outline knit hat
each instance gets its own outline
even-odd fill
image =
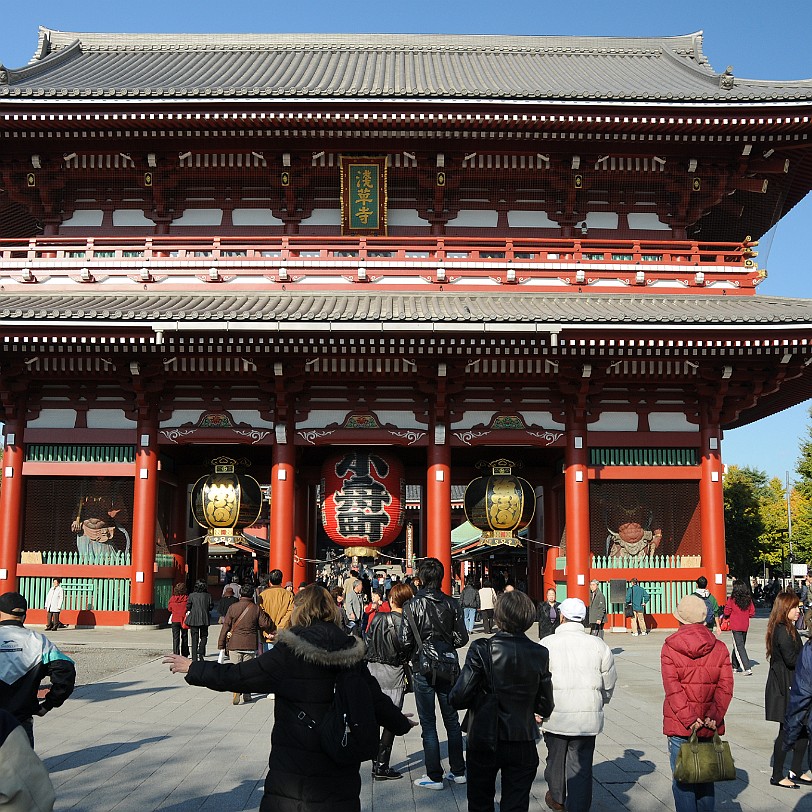
[[[582,622],[586,615],[586,608],[584,602],[577,598],[566,598],[560,605],[559,609],[563,617],[570,621]]]
[[[707,615],[707,608],[704,600],[696,595],[691,594],[682,598],[679,603],[677,609],[673,613],[674,617],[682,624],[696,624],[705,622]]]
[[[21,618],[25,616],[28,606],[26,599],[20,594],[16,592],[8,592],[0,595],[0,612],[7,614],[16,616]]]

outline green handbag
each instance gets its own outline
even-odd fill
[[[735,767],[728,742],[722,741],[715,731],[712,741],[699,741],[696,732],[693,732],[689,741],[681,745],[676,761],[674,771],[674,779],[679,782],[688,784],[705,783],[732,780],[736,779]]]

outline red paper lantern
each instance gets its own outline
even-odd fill
[[[331,540],[346,548],[346,554],[350,556],[378,556],[376,548],[383,547],[395,540],[403,527],[405,503],[405,478],[402,463],[396,458],[373,451],[352,451],[328,458],[322,468],[321,491],[321,511],[323,527]]]

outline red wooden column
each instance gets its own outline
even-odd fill
[[[156,519],[158,496],[158,468],[157,419],[151,417],[139,421],[133,503],[132,550],[132,565],[130,611],[130,625],[151,625],[154,621],[154,580]]]
[[[25,422],[22,410],[19,417],[5,420],[5,441],[2,462],[2,484],[0,488],[0,593],[17,590],[17,569],[22,531],[24,490],[22,472],[25,453],[24,446],[24,432]]]
[[[442,589],[447,595],[451,593],[451,483],[450,448],[446,443],[440,444],[436,442],[428,446],[427,486],[426,491],[427,532],[426,553],[427,557],[434,557],[441,561],[445,570]]]
[[[564,470],[565,494],[567,585],[567,596],[580,598],[586,602],[588,598],[591,562],[588,487],[588,467],[587,436],[585,423],[568,415],[566,433],[567,439]]]
[[[702,568],[708,581],[708,588],[721,605],[726,599],[726,564],[723,487],[722,476],[723,470],[720,451],[720,432],[718,426],[712,426],[703,418],[700,428],[701,477],[699,491]]]
[[[280,569],[283,574],[283,582],[293,580],[295,520],[295,447],[291,442],[277,442],[273,448],[271,505],[270,514],[270,569]]]
[[[294,543],[295,553],[293,567],[293,578],[294,588],[298,590],[299,584],[304,581],[311,582],[309,575],[311,567],[306,563],[306,559],[316,558],[309,553],[315,553],[315,549],[309,549],[311,517],[310,509],[311,501],[311,486],[306,483],[300,483],[296,489],[295,508],[295,530]]]

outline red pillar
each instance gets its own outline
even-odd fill
[[[313,579],[309,578],[310,565],[306,564],[307,559],[315,558],[314,550],[309,549],[310,529],[310,498],[311,490],[309,484],[302,483],[296,488],[295,509],[295,533],[294,540],[295,554],[293,568],[293,578],[294,588],[298,590],[299,584],[304,581],[309,582]]]
[[[567,419],[567,440],[564,472],[565,494],[567,583],[567,596],[580,598],[587,602],[589,591],[590,567],[591,563],[588,488],[588,463],[586,427],[582,421]]]
[[[130,625],[149,625],[153,623],[154,607],[154,578],[156,519],[158,495],[158,463],[157,420],[147,419],[140,423],[138,431],[133,502],[131,598],[130,603]]]
[[[433,443],[428,448],[428,461],[426,499],[427,520],[426,525],[427,532],[426,553],[427,557],[433,557],[442,562],[445,570],[442,588],[447,594],[451,593],[451,489],[450,446]]]
[[[701,476],[699,491],[702,567],[708,582],[708,588],[721,605],[726,599],[726,564],[722,467],[720,451],[720,432],[717,426],[711,426],[703,419],[700,429]]]
[[[295,447],[291,442],[277,443],[273,447],[271,506],[270,515],[270,569],[280,569],[283,574],[283,582],[293,580],[295,516]]]
[[[24,428],[24,417],[7,420],[5,427],[5,442],[2,463],[2,485],[0,489],[0,593],[17,590],[17,570],[22,532],[22,522],[24,493],[22,469],[25,454],[23,438]]]

